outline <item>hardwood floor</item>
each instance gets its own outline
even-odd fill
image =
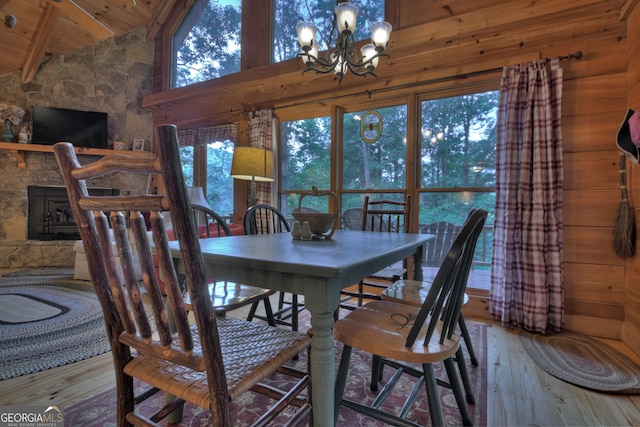
[[[488,426],[640,426],[640,396],[621,396],[594,392],[570,385],[547,374],[536,366],[520,345],[517,329],[505,328],[497,324],[489,324],[487,336],[488,398]],[[107,353],[87,360],[37,373],[7,380],[0,381],[0,405],[6,406],[19,405],[55,405],[67,407],[98,393],[114,385],[111,355]],[[640,358],[619,341],[604,340],[633,359],[640,365]]]

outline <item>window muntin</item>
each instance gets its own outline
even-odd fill
[[[318,36],[319,50],[323,51],[335,45],[335,39],[331,38],[336,2],[332,1],[304,0],[274,0],[274,12],[272,62],[280,62],[295,57],[300,51],[295,27],[298,22],[305,21],[314,23],[318,29]],[[367,40],[371,38],[369,27],[372,23],[384,20],[384,0],[351,0],[359,7],[355,35],[355,40]],[[333,38],[338,34],[334,31]]]
[[[174,88],[181,87],[235,73],[240,71],[241,23],[241,0],[197,0],[194,4],[173,37],[172,60],[173,67],[172,82]]]

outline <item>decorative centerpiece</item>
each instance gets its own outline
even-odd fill
[[[25,113],[23,109],[19,107],[14,105],[0,104],[0,120],[4,122],[5,127],[5,131],[0,137],[2,141],[9,142],[14,142],[16,136],[13,132],[12,125],[16,125],[17,126],[21,123]]]
[[[299,206],[292,214],[294,218],[301,226],[300,235],[296,236],[294,232],[294,238],[300,238],[304,240],[319,239],[331,239],[339,222],[338,217],[338,200],[336,194],[330,191],[320,192],[314,185],[311,192],[300,193]],[[313,196],[317,197],[324,196],[330,196],[334,198],[335,202],[336,213],[324,213],[312,211],[308,208],[303,208],[302,204],[303,200],[306,196]],[[312,236],[308,237],[304,231],[308,227]],[[294,229],[297,228],[294,223]]]

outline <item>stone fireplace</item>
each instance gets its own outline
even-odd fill
[[[24,169],[17,167],[16,160],[9,152],[0,150],[0,231],[0,268],[73,267],[75,262],[74,243],[79,239],[69,207],[64,184],[53,153],[24,152],[26,165]],[[109,194],[142,194],[148,191],[149,177],[144,175],[119,174],[88,181],[87,186],[93,191],[105,192]],[[30,205],[29,196],[30,191],[40,199],[41,207],[35,209]],[[95,156],[79,155],[79,162],[83,164],[97,160]],[[43,189],[49,194],[46,199],[41,195]],[[32,222],[30,215],[36,217]]]
[[[58,240],[79,240],[80,236],[68,198],[66,188],[57,186],[28,186],[27,191],[28,208],[27,227],[27,239],[32,240],[41,240],[45,241]],[[89,188],[89,194],[98,196],[119,195],[119,189]]]
[[[0,102],[20,106],[28,112],[32,106],[47,106],[79,110],[107,112],[109,116],[109,142],[118,141],[125,142],[129,148],[137,137],[149,143],[153,136],[153,114],[140,106],[143,97],[153,92],[153,75],[154,41],[147,39],[145,27],[141,27],[121,36],[111,38],[69,54],[53,56],[44,61],[33,81],[25,85],[21,81],[21,71],[0,76]],[[0,268],[22,268],[74,266],[75,254],[72,248],[76,240],[60,240],[61,233],[51,240],[34,239],[28,235],[28,202],[27,187],[32,186],[65,186],[52,153],[24,152],[25,168],[18,167],[15,157],[8,151],[0,150]],[[128,176],[123,178],[105,177],[86,183],[91,188],[119,189],[121,195],[126,191],[136,194],[146,192],[149,185],[147,176]],[[78,160],[82,163],[95,160],[94,156],[81,155]],[[57,206],[52,212],[53,218],[58,219]],[[59,218],[64,221],[64,211]]]

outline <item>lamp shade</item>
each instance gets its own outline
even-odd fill
[[[274,171],[273,153],[267,149],[252,147],[236,147],[234,151],[230,176],[236,179],[262,181],[273,181],[275,176]]]
[[[195,204],[207,207],[210,207],[204,195],[203,188],[201,187],[187,187],[187,193],[189,197],[191,204]]]

